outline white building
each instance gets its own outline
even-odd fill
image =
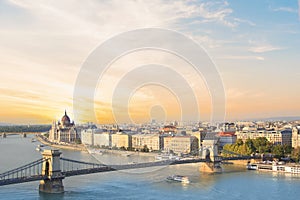
[[[292,145],[292,131],[289,129],[285,129],[287,130],[245,130],[236,132],[237,138],[237,139],[241,139],[245,142],[248,138],[251,139],[255,139],[259,137],[264,137],[270,142],[274,144],[282,144],[282,145],[286,144],[288,145]]]
[[[300,146],[300,126],[295,126],[297,127],[293,127],[292,132],[292,147],[295,148],[299,148]]]
[[[222,147],[227,144],[234,144],[236,141],[237,139],[237,135],[236,137],[235,132],[219,132],[220,141],[218,142],[220,142],[220,146]]]
[[[95,146],[104,147],[111,147],[112,145],[112,143],[111,134],[107,132],[97,133],[97,131],[94,135],[94,144]]]
[[[94,130],[96,129],[85,129],[81,131],[81,140],[82,144],[89,145],[93,146],[94,144]]]
[[[157,151],[161,149],[161,138],[159,134],[135,134],[137,135],[132,135],[132,147],[136,149],[143,149],[145,145],[151,150],[156,151]]]
[[[92,146],[107,147],[111,147],[111,134],[105,131],[104,133],[103,129],[85,129],[81,131],[81,140],[83,144]]]

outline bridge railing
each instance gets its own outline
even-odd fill
[[[107,165],[95,163],[86,162],[82,161],[75,160],[61,157],[60,159],[61,161],[61,171],[64,172],[72,171],[77,170],[88,169],[104,167],[107,167]]]
[[[20,182],[24,182],[28,181],[41,179],[43,177],[42,174],[42,163],[46,161],[48,159],[44,159],[42,158],[25,165],[6,172],[0,174],[0,185],[13,184],[11,183]]]

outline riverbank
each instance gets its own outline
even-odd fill
[[[1,132],[0,135],[4,134],[9,135],[21,135],[25,134],[28,135],[37,134],[40,132]]]
[[[120,155],[129,156],[133,155],[136,156],[143,156],[154,157],[158,155],[158,153],[147,152],[131,151],[114,150],[108,149],[100,149],[102,148],[98,149],[104,152],[104,153],[108,153]]]
[[[49,146],[60,149],[64,149],[71,150],[88,152],[86,147],[83,145],[82,144],[78,145],[68,144],[70,145],[55,144],[51,142],[46,139],[41,135],[36,135],[36,139],[43,144]],[[99,150],[103,151],[104,153],[121,155],[125,156],[129,156],[133,155],[138,156],[143,156],[154,157],[159,154],[158,153],[144,152],[126,151],[119,150],[103,149],[100,148]]]
[[[49,146],[60,149],[64,149],[78,151],[87,151],[84,145],[72,145],[74,144],[65,145],[55,144],[47,140],[42,136],[40,135],[36,135],[36,139],[43,144]]]

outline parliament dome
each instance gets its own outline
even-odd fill
[[[71,124],[70,118],[69,117],[66,112],[65,110],[65,115],[62,117],[61,122],[64,126],[67,126]]]

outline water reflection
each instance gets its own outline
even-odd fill
[[[189,199],[222,199],[226,200],[233,199],[261,199],[268,200],[281,198],[283,193],[292,199],[296,199],[299,197],[300,177],[286,174],[284,174],[250,171],[246,171],[244,166],[238,167],[231,165],[225,165],[222,174],[210,174],[199,172],[199,164],[186,164],[184,165],[166,166],[162,168],[149,168],[93,174],[81,176],[70,177],[63,180],[66,193],[58,195],[51,195],[38,192],[38,182],[32,182],[1,187],[0,194],[1,198],[6,199],[100,199]],[[41,154],[35,150],[39,142],[31,142],[31,136],[24,138],[17,135],[0,139],[0,158],[1,160],[0,171],[3,172],[41,158]],[[152,159],[148,157],[123,156],[121,155],[107,154],[92,156],[84,152],[66,150],[62,150],[63,157],[90,162],[114,162],[125,163],[137,161],[145,161]],[[183,184],[179,182],[167,182],[165,178],[175,174],[181,175],[189,177],[190,184]]]

